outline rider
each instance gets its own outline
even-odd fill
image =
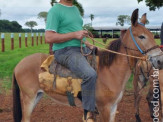
[[[80,40],[87,42],[81,46],[86,49],[86,45],[91,49],[93,49],[93,45],[92,47],[86,40],[85,36],[87,36],[88,32],[82,29],[83,21],[79,11],[77,7],[73,5],[73,0],[61,0],[57,3],[50,9],[48,13],[47,20],[45,36],[47,43],[53,43],[53,47],[52,48],[54,52],[56,61],[68,68],[79,77],[83,79],[82,84],[81,82],[82,94],[82,103],[84,111],[84,120],[86,120],[90,116],[92,115],[95,110],[95,87],[97,75],[95,70],[90,66],[86,59],[81,53],[81,52],[80,48],[81,44]]]

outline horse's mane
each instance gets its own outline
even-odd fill
[[[115,53],[111,53],[106,51],[100,51],[98,52],[99,60],[99,66],[102,67],[106,66],[109,67],[112,63],[116,57],[116,54]],[[121,43],[121,39],[116,39],[118,40],[115,40],[111,42],[110,43],[106,49],[112,50],[118,52],[120,49]]]

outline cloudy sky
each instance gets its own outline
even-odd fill
[[[117,20],[117,16],[120,15],[131,15],[132,11],[137,8],[139,8],[139,12],[140,17],[143,13],[147,13],[147,16],[150,23],[149,25],[158,25],[160,26],[163,21],[163,7],[160,9],[153,12],[154,11],[149,11],[144,2],[142,2],[138,4],[136,0],[78,0],[83,6],[83,7],[85,11],[83,19],[85,24],[91,22],[89,16],[90,14],[94,14],[95,18],[93,21],[93,26],[115,26],[115,24]],[[42,11],[47,11],[51,8],[50,1],[52,0],[0,0],[0,5],[1,13],[0,19],[7,19],[11,21],[18,21],[23,27],[24,28],[28,28],[24,25],[26,21],[32,20],[37,21],[38,25],[38,26],[34,28],[45,28],[45,24],[44,21],[37,18],[37,14]]]

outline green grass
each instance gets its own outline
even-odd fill
[[[33,48],[31,45],[31,38],[29,35],[28,40],[28,47],[25,47],[25,43],[24,34],[22,34],[22,48],[19,48],[18,33],[13,34],[15,35],[14,43],[15,49],[13,50],[11,50],[11,42],[10,35],[9,33],[5,33],[5,52],[1,52],[1,42],[0,45],[0,79],[3,79],[1,80],[0,81],[1,87],[2,87],[6,90],[11,88],[11,82],[13,70],[16,65],[19,61],[25,57],[34,53],[48,53],[49,51],[49,44],[45,44],[44,41],[44,37],[43,40],[43,44],[41,45],[39,40],[39,44],[40,45],[36,46],[36,35],[34,39],[35,41]],[[132,87],[132,76],[127,84],[126,88],[129,89],[133,88]],[[94,39],[100,42],[102,42],[102,39]],[[111,41],[114,39],[109,39],[107,42],[107,44]],[[160,40],[156,40],[157,44],[160,44]],[[103,46],[99,44],[95,44],[98,46],[103,47]],[[91,43],[90,39],[88,39]]]
[[[16,35],[14,45],[15,45],[15,49],[13,50],[10,49],[10,44],[11,46],[9,34],[5,34],[8,36],[5,36],[5,52],[0,52],[0,78],[7,77],[11,77],[12,75],[13,70],[17,63],[22,59],[27,56],[31,54],[40,52],[43,53],[48,53],[49,49],[49,45],[44,43],[44,39],[43,42],[43,43],[41,46],[40,42],[38,46],[36,46],[36,38],[35,41],[34,46],[31,46],[31,38],[28,39],[28,47],[25,47],[25,42],[26,41],[22,40],[22,48],[19,48],[19,44],[17,40],[18,36],[18,34],[14,34]],[[0,46],[1,48],[1,44]]]

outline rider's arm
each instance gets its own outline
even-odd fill
[[[78,39],[79,40],[84,39],[82,38],[88,35],[88,32],[84,30],[82,30],[80,31],[74,32],[63,34],[58,33],[54,31],[46,31],[45,34],[45,39],[47,43],[60,43],[65,42],[72,39]]]

